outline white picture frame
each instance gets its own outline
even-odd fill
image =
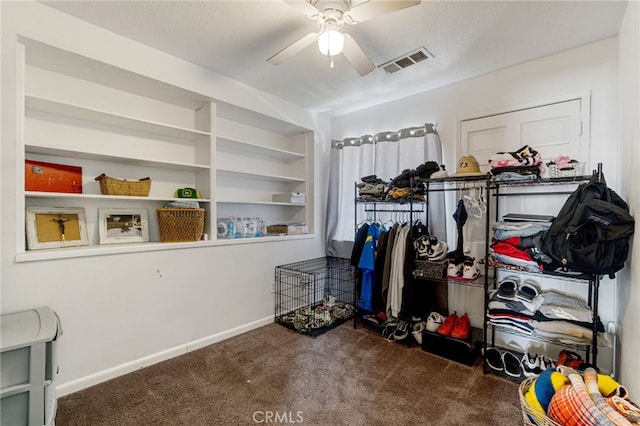
[[[99,244],[135,243],[149,241],[148,214],[146,209],[126,208],[98,208]]]
[[[60,248],[89,245],[85,211],[84,207],[26,207],[27,246],[28,250],[32,250]]]

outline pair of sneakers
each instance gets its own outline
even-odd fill
[[[555,367],[555,361],[545,355],[540,355],[533,353],[529,353],[527,352],[523,354],[521,361],[521,365],[524,376],[528,377],[532,377],[537,375],[549,368]]]
[[[469,335],[471,326],[470,325],[470,320],[466,313],[462,316],[458,317],[456,311],[454,313],[445,318],[443,322],[437,330],[438,334],[445,336],[449,336],[453,338],[460,339],[467,339]]]
[[[474,258],[467,256],[466,255],[462,261],[451,258],[449,260],[447,271],[447,275],[449,278],[470,280],[477,279],[480,274],[476,263]]]

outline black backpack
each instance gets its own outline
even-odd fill
[[[617,194],[607,186],[603,176],[598,180],[595,173],[590,181],[579,186],[568,198],[549,228],[541,237],[542,251],[565,269],[583,273],[614,276],[617,271],[623,268],[629,251],[629,241],[634,229],[634,218],[630,216],[627,203]]]

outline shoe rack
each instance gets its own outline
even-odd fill
[[[473,365],[479,354],[483,339],[483,332],[482,328],[470,326],[468,335],[463,338],[457,337],[450,333],[440,333],[436,331],[423,331],[422,350],[429,352],[466,365]],[[483,268],[478,267],[477,256],[473,258],[473,264],[450,264],[445,258],[444,265],[444,271],[441,277],[428,276],[426,277],[417,270],[413,273],[416,279],[434,282],[444,282],[451,288],[462,286],[478,288],[482,288],[484,284]],[[425,193],[428,205],[431,196],[435,193],[459,193],[461,201],[465,198],[471,199],[467,192],[474,190],[486,193],[486,185],[487,179],[485,175],[476,176],[453,176],[424,180]],[[464,267],[468,269],[477,267],[478,274],[473,277],[465,278],[463,274]],[[486,214],[486,211],[479,211],[480,215]],[[453,251],[453,247],[449,247],[449,252]],[[429,223],[428,215],[425,222]]]

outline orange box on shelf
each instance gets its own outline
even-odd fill
[[[82,193],[82,167],[35,161],[31,160],[25,160],[25,190],[30,191],[54,192],[67,193]]]

